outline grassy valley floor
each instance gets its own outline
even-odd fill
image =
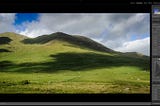
[[[53,73],[15,73],[1,72],[0,75],[1,75],[0,82],[0,93],[46,93],[97,93],[149,93],[150,88],[149,79],[149,72],[144,72],[139,69],[135,67],[117,67],[119,68],[114,67],[116,68],[104,69],[98,69],[86,71],[82,72],[83,71],[78,71],[74,72],[70,71],[64,71]]]

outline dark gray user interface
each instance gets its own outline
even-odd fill
[[[160,105],[160,5],[153,5],[152,8],[152,99],[153,103],[156,102],[154,103],[159,103]]]

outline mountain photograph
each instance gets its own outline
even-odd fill
[[[31,14],[27,13],[19,14],[0,14],[0,22],[3,22],[0,26],[0,94],[89,94],[93,93],[102,94],[150,94],[150,58],[149,51],[150,53],[149,36],[149,28],[148,14],[101,14],[48,14]],[[25,17],[30,16],[30,19]],[[142,21],[137,21],[137,18]]]

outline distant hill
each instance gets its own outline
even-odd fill
[[[58,32],[47,35],[42,35],[35,38],[30,38],[24,35],[22,35],[12,32],[5,32],[0,34],[0,45],[13,43],[12,46],[24,44],[44,44],[51,43],[55,41],[67,42],[74,45],[82,48],[83,49],[88,49],[95,50],[100,52],[115,53],[121,55],[132,57],[147,57],[147,58],[150,56],[146,56],[140,53],[134,52],[127,52],[123,53],[118,51],[115,51],[89,38],[83,36],[77,35],[70,35],[62,32]],[[3,49],[5,48],[2,48],[1,52],[6,52],[8,51]]]
[[[99,51],[104,52],[114,52],[114,51],[106,47],[99,43],[98,43],[95,41],[83,36],[73,35],[66,34],[61,32],[57,32],[49,35],[44,35],[34,38],[23,39],[25,40],[21,41],[26,44],[33,44],[37,43],[39,44],[43,44],[47,43],[51,41],[58,40],[69,42],[69,43],[77,45],[83,47],[88,48],[90,49]]]

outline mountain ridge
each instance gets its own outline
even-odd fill
[[[136,52],[123,52],[115,51],[95,41],[87,37],[86,37],[79,35],[71,35],[61,32],[57,32],[50,34],[46,35],[42,35],[35,38],[30,38],[24,35],[18,34],[14,32],[3,32],[5,33],[0,33],[0,40],[1,38],[2,37],[6,37],[11,38],[11,41],[15,41],[13,40],[17,39],[19,40],[15,42],[20,42],[26,44],[45,44],[47,43],[55,40],[66,41],[72,44],[77,45],[80,47],[82,47],[98,51],[103,52],[116,53],[128,56],[138,56],[143,57],[145,56],[146,58],[146,55]]]
[[[53,34],[39,36],[35,38],[32,38],[24,39],[22,42],[26,44],[44,44],[54,40],[60,40],[69,42],[69,43],[77,45],[83,47],[88,48],[90,49],[99,51],[104,52],[116,52],[114,51],[113,50],[108,48],[97,42],[89,38],[83,36],[71,35],[65,33],[59,32],[55,32],[57,33],[51,33]]]

